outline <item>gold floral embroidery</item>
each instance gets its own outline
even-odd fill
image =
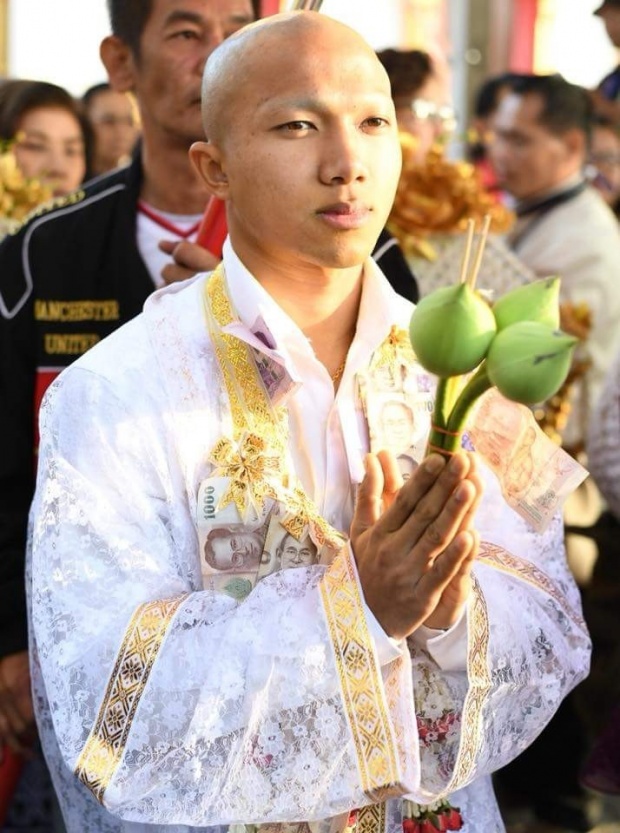
[[[209,459],[216,465],[213,476],[230,478],[230,483],[217,508],[221,509],[233,502],[243,520],[248,520],[251,508],[256,517],[261,517],[266,497],[276,498],[279,484],[283,478],[281,450],[273,449],[263,437],[253,433],[246,433],[241,438],[237,446],[227,437],[221,438],[212,451]]]

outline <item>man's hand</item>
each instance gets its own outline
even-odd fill
[[[368,454],[366,476],[358,491],[357,503],[351,529],[351,541],[366,602],[387,634],[396,638],[405,638],[423,624],[433,628],[448,628],[456,621],[469,594],[471,566],[478,552],[478,537],[473,527],[473,518],[482,494],[482,485],[473,456],[462,453],[455,454],[448,464],[438,455],[430,455],[416,470],[404,486],[393,455],[383,452],[377,456]]]
[[[162,277],[167,284],[188,279],[198,273],[213,270],[221,260],[198,244],[187,241],[179,241],[162,240],[159,244],[160,250],[173,257],[174,263],[166,265],[162,271]]]
[[[30,748],[36,734],[31,691],[28,652],[24,651],[3,657],[0,661],[0,750],[5,744],[15,752],[28,758],[32,755]]]

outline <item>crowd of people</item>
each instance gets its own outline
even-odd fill
[[[495,479],[473,453],[425,456],[424,416],[432,409],[434,383],[408,347],[407,327],[420,293],[414,267],[388,228],[406,134],[414,144],[416,165],[448,144],[458,128],[445,70],[427,51],[392,48],[376,52],[351,28],[310,10],[261,19],[251,0],[108,0],[111,32],[100,45],[107,78],[77,97],[47,80],[0,80],[0,140],[26,178],[46,184],[52,196],[0,242],[0,426],[6,447],[0,458],[0,831],[21,829],[9,801],[2,805],[10,764],[22,773],[10,790],[30,796],[29,767],[35,761],[49,805],[39,833],[230,829],[252,833],[423,833],[458,819],[462,833],[502,833],[515,807],[558,831],[590,831],[597,818],[620,820],[616,804],[592,806],[592,796],[620,793],[620,641],[618,561],[620,445],[620,130],[618,69],[589,91],[556,76],[506,72],[485,80],[473,102],[465,153],[486,192],[515,212],[515,222],[502,244],[535,276],[560,275],[562,327],[580,338],[569,382],[562,392],[558,442],[592,473],[546,530],[537,532],[506,504]],[[211,199],[225,205],[227,237],[221,258],[200,244],[200,231]],[[613,43],[620,46],[620,0],[605,0],[597,10]],[[583,569],[582,540],[594,546],[593,562]]]

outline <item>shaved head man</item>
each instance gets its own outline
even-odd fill
[[[472,578],[481,542],[475,521],[485,490],[474,456],[460,451],[449,461],[431,454],[404,481],[393,453],[371,451],[371,434],[360,402],[361,378],[385,362],[393,379],[404,371],[417,390],[424,376],[405,346],[412,305],[394,291],[370,254],[391,208],[402,160],[389,81],[373,50],[355,31],[315,11],[276,15],[240,31],[210,55],[204,74],[203,111],[207,140],[192,144],[191,159],[210,192],[226,202],[229,236],[218,268],[157,292],[142,314],[65,372],[44,406],[38,488],[32,511],[33,672],[46,753],[58,781],[68,833],[132,833],[139,830],[230,833],[232,826],[318,829],[341,833],[357,824],[369,833],[401,833],[411,799],[442,804],[426,812],[456,820],[445,796],[456,790],[468,814],[468,833],[502,829],[489,774],[536,734],[585,663],[586,639],[565,611],[574,604],[533,585],[526,567],[495,571],[504,554],[500,538],[524,543],[520,556],[531,558],[540,552],[569,588],[561,543],[517,534],[516,520],[487,505],[484,518],[497,519],[492,562]],[[268,540],[282,541],[269,576],[246,534],[268,523]],[[216,570],[201,570],[214,529],[234,524],[236,545],[218,546]],[[540,621],[562,624],[548,631],[554,662],[538,662]],[[373,413],[384,392],[367,391]]]

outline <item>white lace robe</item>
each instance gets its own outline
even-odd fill
[[[210,472],[209,451],[230,425],[229,405],[207,334],[201,304],[202,278],[155,293],[143,313],[61,374],[42,406],[40,465],[31,521],[29,583],[37,719],[69,833],[203,830],[235,824],[289,825],[288,830],[341,831],[351,808],[360,808],[359,833],[398,833],[403,795],[421,802],[449,793],[465,819],[464,833],[503,831],[488,775],[515,757],[542,730],[562,699],[587,673],[590,643],[581,619],[578,594],[565,562],[559,519],[543,536],[532,533],[491,488],[477,519],[487,545],[475,568],[476,587],[467,608],[467,648],[460,662],[438,659],[424,639],[402,643],[388,661],[380,657],[349,552],[338,556],[330,568],[318,565],[283,571],[264,579],[243,602],[203,589],[195,520],[198,486]],[[323,368],[305,354],[304,383],[292,396],[289,411],[292,455],[304,486],[326,517],[346,530],[351,514],[353,484],[369,442],[355,393],[355,375],[395,322],[406,325],[411,310],[368,265],[357,334],[337,398],[323,417],[313,385],[330,385]],[[306,429],[322,451],[311,474],[302,438]],[[293,327],[264,298],[263,311],[274,327]],[[227,252],[227,270],[237,275],[240,265]],[[253,279],[243,274],[234,293]],[[333,460],[334,441],[341,459]]]

